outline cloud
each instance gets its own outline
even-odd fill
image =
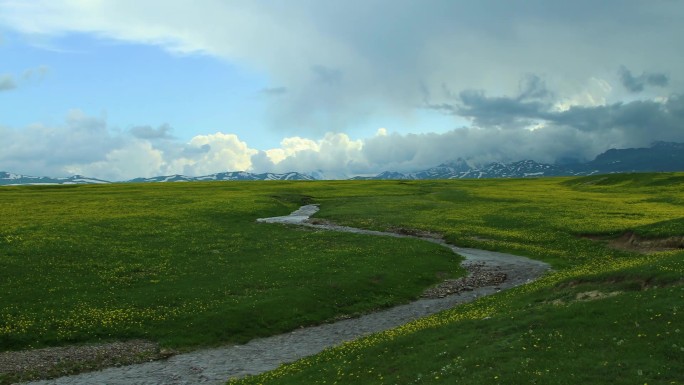
[[[325,66],[319,65],[315,65],[310,68],[314,75],[315,81],[331,86],[338,85],[342,81],[343,75],[342,71],[338,69],[330,68]]]
[[[0,92],[12,90],[18,88],[21,83],[29,82],[34,80],[41,81],[46,75],[49,71],[49,68],[45,66],[38,66],[40,67],[30,68],[24,71],[22,75],[18,77],[12,74],[4,74],[0,75]]]
[[[674,94],[660,101],[650,100],[592,106],[572,106],[560,111],[554,104],[530,100],[549,97],[551,91],[529,93],[529,87],[521,87],[519,94],[513,97],[489,97],[482,91],[463,92],[459,94],[457,103],[440,105],[448,114],[462,114],[473,119],[478,125],[460,128],[439,134],[435,133],[399,135],[381,127],[374,137],[355,141],[344,134],[329,134],[319,141],[299,137],[284,139],[279,148],[260,152],[252,157],[252,168],[261,171],[282,172],[295,170],[305,172],[320,170],[346,175],[371,174],[386,170],[416,171],[461,158],[467,159],[473,164],[480,165],[495,161],[504,162],[528,159],[549,163],[563,162],[569,159],[590,160],[600,153],[612,148],[641,147],[649,146],[654,140],[684,142],[684,97]],[[506,122],[513,122],[513,126],[506,126]]]
[[[340,133],[329,133],[319,140],[315,140],[298,137],[285,138],[281,143],[281,147],[259,152],[252,157],[252,169],[259,172],[273,172],[280,173],[294,171],[309,173],[320,171],[336,174],[351,174],[367,172],[368,168],[362,154],[363,144],[362,140],[352,140],[348,135]]]
[[[487,97],[484,90],[463,90],[456,96],[446,85],[442,85],[443,92],[448,101],[438,104],[426,103],[425,108],[470,119],[476,127],[494,127],[506,129],[513,128],[529,127],[538,119],[543,112],[549,110],[552,106],[553,93],[547,89],[545,82],[538,76],[531,74],[527,74],[521,79],[517,96],[513,97],[504,96],[494,97]],[[453,99],[458,103],[452,103]]]
[[[0,92],[5,91],[11,90],[17,88],[17,84],[13,76],[11,75],[0,75]]]
[[[168,169],[177,171],[187,175],[206,175],[219,172],[230,171],[245,171],[251,169],[251,159],[252,155],[256,154],[257,150],[249,148],[246,142],[241,141],[235,134],[227,134],[219,132],[214,134],[194,136],[186,147],[198,149],[191,157],[186,150],[183,156],[169,161]]]
[[[63,167],[67,164],[77,162],[90,163],[105,160],[105,154],[121,145],[121,140],[110,133],[103,118],[88,116],[77,109],[68,113],[63,125],[54,127],[40,124],[32,125],[23,129],[15,129],[5,128],[2,132],[3,144],[0,148],[0,167],[6,170],[36,174],[43,174],[62,175],[66,172]]]
[[[280,96],[286,94],[289,90],[285,87],[275,87],[271,88],[265,88],[260,91],[260,93],[265,95],[272,96]]]
[[[520,100],[546,100],[550,99],[555,95],[547,88],[546,83],[540,76],[533,74],[526,74],[521,79],[519,85],[519,94],[517,98]]]
[[[684,51],[675,49],[677,36],[684,36],[684,7],[678,2],[625,2],[621,0],[556,2],[532,1],[466,1],[436,0],[426,3],[407,0],[335,1],[293,0],[286,3],[204,0],[201,7],[159,0],[90,2],[47,0],[24,2],[0,0],[0,26],[28,35],[39,34],[43,40],[76,34],[89,34],[101,38],[160,47],[176,55],[208,55],[264,77],[266,84],[287,85],[260,89],[266,118],[284,139],[276,148],[255,149],[230,132],[199,135],[184,143],[175,138],[169,125],[136,125],[125,133],[111,130],[104,119],[76,113],[59,126],[37,125],[20,129],[2,129],[3,140],[13,144],[0,147],[0,167],[20,172],[24,169],[61,173],[78,169],[124,178],[149,174],[183,173],[193,175],[231,170],[372,173],[390,169],[411,171],[460,157],[479,162],[531,159],[549,162],[571,157],[588,159],[611,147],[644,146],[655,140],[684,141],[681,67]],[[430,118],[415,126],[414,115],[453,115],[455,128],[469,121],[469,126],[431,134]],[[0,75],[0,91],[23,86],[20,82],[43,76],[35,69],[26,74]],[[392,133],[392,122],[397,122],[417,132],[413,134]],[[379,126],[390,127],[367,139],[361,133]],[[648,69],[636,76],[629,68]],[[143,166],[132,167],[133,159]]]
[[[482,129],[484,128],[462,128],[439,134],[418,134],[400,135],[396,134],[368,139],[364,144],[363,155],[367,162],[373,165],[372,169],[407,171],[417,171],[462,158],[475,165],[480,165],[495,161],[504,162],[525,159],[533,159],[543,162],[553,162],[559,157],[569,153],[576,154],[578,149],[582,150],[579,156],[589,155],[597,150],[587,138],[582,138],[576,131],[567,129],[544,131]]]
[[[506,97],[487,97],[483,91],[466,90],[459,94],[461,104],[455,107],[454,114],[468,118],[471,118],[476,126],[487,127],[516,128],[531,125],[531,120],[537,117],[541,111],[549,108],[549,105],[536,101],[529,101],[518,97],[514,98]]]
[[[609,105],[596,107],[573,107],[566,111],[546,115],[547,120],[552,124],[570,127],[579,131],[597,134],[597,139],[604,135],[612,136],[612,142],[607,142],[616,146],[629,146],[647,145],[654,141],[684,141],[684,113],[684,97],[675,94],[670,96],[663,102],[646,100],[642,100],[625,103],[617,103]]]
[[[132,140],[117,148],[112,149],[106,153],[104,159],[92,162],[85,162],[81,161],[71,164],[67,164],[62,167],[63,173],[93,176],[106,180],[115,181],[140,177],[149,177],[156,176],[164,164],[163,153],[154,147],[148,142],[140,140]]]
[[[55,175],[82,174],[109,180],[123,180],[140,177],[181,173],[189,175],[202,175],[225,171],[246,170],[252,165],[250,159],[257,151],[250,148],[235,135],[219,133],[195,136],[187,143],[180,142],[167,134],[173,129],[166,124],[154,129],[149,126],[139,126],[126,132],[111,130],[104,118],[90,116],[76,109],[68,113],[63,124],[55,126],[34,125],[21,129],[13,129],[0,126],[0,135],[3,139],[3,144],[0,148],[0,169],[31,175]]]
[[[119,145],[108,150],[104,155],[104,159],[93,161],[82,160],[64,165],[63,170],[69,173],[75,173],[98,177],[109,180],[126,180],[138,177],[149,177],[163,175],[180,174],[193,176],[206,175],[227,171],[240,171],[250,169],[251,163],[250,157],[258,151],[249,148],[246,144],[238,139],[236,135],[220,133],[194,136],[187,144],[174,141],[163,143],[156,142],[153,138],[149,140],[136,137],[122,137]]]
[[[624,66],[622,66],[619,71],[621,83],[628,91],[635,93],[643,91],[645,86],[666,87],[669,82],[668,76],[662,73],[650,73],[644,72],[640,75],[636,77],[632,75],[631,71]]]
[[[647,145],[654,141],[684,141],[684,120],[681,115],[684,99],[680,94],[672,94],[667,97],[656,100],[635,100],[630,102],[575,104],[567,105],[560,108],[555,99],[555,94],[546,88],[543,81],[537,76],[529,75],[521,84],[519,92],[516,96],[489,96],[482,90],[467,90],[460,92],[456,98],[451,91],[447,93],[452,100],[438,104],[427,104],[425,108],[437,110],[450,115],[456,115],[470,119],[475,128],[498,131],[512,129],[541,130],[549,132],[568,129],[593,136],[596,141],[607,146],[620,146]],[[542,147],[547,143],[537,142],[535,146]],[[539,136],[532,136],[528,140],[539,140]]]
[[[422,103],[425,90],[439,90],[442,84],[458,85],[457,90],[483,90],[494,95],[509,95],[520,91],[519,78],[526,73],[541,74],[561,94],[579,93],[578,86],[595,77],[606,78],[605,68],[653,68],[656,64],[665,73],[680,74],[679,63],[684,62],[684,51],[672,49],[672,37],[684,35],[684,8],[676,2],[643,3],[609,0],[598,3],[587,0],[568,2],[513,1],[509,2],[434,0],[427,6],[420,2],[405,0],[342,1],[332,4],[311,0],[292,0],[287,5],[270,2],[227,2],[219,0],[205,0],[200,8],[187,3],[156,0],[83,2],[51,0],[38,0],[28,3],[0,1],[0,23],[21,33],[60,36],[69,33],[85,33],[111,39],[159,46],[173,53],[211,55],[264,74],[274,84],[287,84],[287,94],[274,88],[268,111],[273,126],[285,130],[319,134],[329,131],[344,132],[349,126],[377,118],[390,116],[408,121]],[[636,76],[624,71],[621,76],[631,92],[645,86],[666,88],[676,81],[657,72]],[[532,88],[521,93],[527,100],[543,96],[532,81]],[[622,95],[614,88],[611,103]]]
[[[571,159],[589,160],[609,148],[641,147],[650,145],[654,141],[669,141],[684,142],[684,97],[675,93],[659,101],[638,101],[587,107],[573,106],[565,110],[557,110],[552,107],[528,108],[529,100],[518,97],[491,97],[478,92],[476,98],[468,100],[468,111],[481,111],[500,105],[505,106],[515,121],[532,120],[539,122],[537,129],[522,128],[504,129],[498,124],[458,128],[442,133],[410,134],[401,135],[384,128],[378,129],[373,137],[356,139],[344,133],[328,133],[318,138],[296,136],[284,138],[277,147],[261,150],[253,148],[234,134],[221,132],[196,136],[187,142],[182,142],[168,135],[172,128],[164,124],[155,129],[148,126],[139,126],[128,131],[112,130],[103,117],[90,116],[78,110],[71,111],[60,126],[33,125],[22,129],[0,128],[3,144],[0,148],[0,170],[35,175],[63,175],[76,173],[109,180],[121,180],[159,175],[182,174],[196,176],[226,171],[283,172],[295,171],[339,177],[374,174],[387,170],[416,171],[461,158],[477,166],[496,161],[504,162],[527,159],[550,163]],[[473,113],[474,119],[483,122],[477,115]],[[515,103],[528,106],[516,108]]]
[[[22,75],[23,80],[30,81],[36,79],[40,81],[47,75],[50,71],[49,67],[43,65],[25,70]]]
[[[173,130],[168,124],[164,124],[156,128],[149,126],[137,126],[130,129],[130,133],[134,136],[141,139],[173,139],[173,136],[169,133]]]

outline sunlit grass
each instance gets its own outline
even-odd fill
[[[303,203],[321,203],[318,216],[341,224],[378,230],[416,229],[438,233],[457,245],[517,253],[550,262],[556,271],[534,283],[335,348],[259,376],[243,380],[247,383],[426,383],[650,383],[684,383],[684,350],[682,302],[683,252],[671,251],[648,255],[610,249],[607,244],[581,237],[593,233],[608,237],[633,232],[648,238],[680,236],[684,233],[684,176],[680,174],[636,174],[530,180],[214,183],[57,187],[0,188],[0,291],[0,337],[4,349],[143,337],[181,348],[245,340],[410,300],[445,273],[458,274],[457,261],[447,250],[424,242],[324,232],[255,222],[258,217],[284,215]],[[600,293],[590,301],[577,299],[592,292]]]
[[[533,283],[337,347],[262,375],[232,382],[242,384],[432,384],[445,383],[484,384],[553,383],[684,384],[684,318],[681,307],[684,297],[684,252],[673,251],[644,255],[610,249],[604,244],[581,238],[582,234],[619,234],[630,230],[651,238],[682,235],[680,224],[684,214],[684,188],[680,176],[669,174],[639,174],[567,179],[437,182],[395,182],[393,193],[383,200],[376,194],[343,199],[331,198],[321,214],[353,225],[377,228],[410,227],[441,232],[453,241],[472,246],[511,251],[552,262],[557,271]],[[408,199],[395,192],[414,189],[417,210],[409,212],[397,209]],[[375,209],[370,215],[359,209],[367,198]]]
[[[446,383],[557,383],[561,384],[614,382],[628,384],[641,380],[645,383],[681,383],[684,366],[684,320],[681,305],[684,294],[684,252],[645,257],[642,261],[629,262],[614,260],[571,269],[544,277],[532,284],[412,322],[406,325],[345,344],[262,375],[233,382],[241,384],[266,383],[280,384],[367,383],[371,384]],[[585,292],[594,292],[598,290],[607,296],[591,300],[577,299]],[[649,288],[642,288],[644,275],[650,277]]]
[[[419,241],[305,230],[274,224],[257,224],[255,218],[286,214],[310,199],[298,190],[306,185],[286,183],[196,183],[187,184],[4,188],[0,190],[0,272],[0,346],[5,350],[98,341],[146,338],[177,349],[237,342],[290,330],[302,325],[316,324],[344,315],[352,315],[408,301],[443,275],[460,275],[459,259],[446,249]]]

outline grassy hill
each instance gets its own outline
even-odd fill
[[[205,183],[131,185],[10,187],[0,189],[0,313],[0,345],[3,351],[78,343],[142,338],[160,342],[163,346],[184,349],[246,340],[408,301],[442,277],[463,274],[456,257],[446,249],[410,239],[387,239],[361,235],[305,231],[279,225],[255,223],[256,218],[287,214],[307,199],[298,190],[318,186],[287,182]]]
[[[549,384],[606,383],[629,384],[684,384],[684,252],[681,244],[684,233],[684,174],[636,174],[576,178],[442,182],[397,182],[359,186],[355,193],[315,196],[323,203],[320,215],[350,225],[382,229],[405,227],[441,232],[456,244],[514,252],[551,262],[557,271],[530,285],[492,296],[387,332],[377,334],[338,347],[259,376],[232,382],[238,384],[359,384],[517,384],[530,383]],[[671,250],[655,249],[652,255],[610,248],[608,241],[625,233],[635,233],[641,240],[675,239]]]
[[[684,294],[684,254],[676,242],[684,233],[684,174],[635,174],[590,177],[523,180],[254,182],[226,182],[134,185],[5,187],[0,190],[0,347],[9,350],[79,343],[143,338],[181,349],[235,342],[408,301],[440,278],[462,274],[449,250],[420,241],[323,232],[255,222],[256,218],[286,214],[305,202],[321,203],[320,217],[345,225],[382,230],[424,230],[440,233],[457,245],[517,253],[552,263],[556,271],[540,281],[327,351],[241,383],[608,383],[684,383],[684,321],[681,305]],[[621,250],[612,248],[624,234],[631,234]]]

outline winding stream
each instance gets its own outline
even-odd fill
[[[327,230],[381,236],[417,238],[443,245],[466,258],[462,264],[469,272],[469,279],[483,272],[494,272],[506,280],[478,287],[469,285],[458,294],[444,296],[440,298],[422,298],[413,302],[351,319],[347,319],[324,325],[297,329],[289,333],[253,340],[246,344],[210,349],[199,350],[174,356],[166,360],[113,368],[54,379],[35,382],[30,384],[178,384],[222,384],[230,378],[260,373],[274,369],[282,364],[315,354],[326,348],[373,333],[393,328],[411,321],[499,291],[532,281],[546,272],[550,267],[542,262],[514,255],[475,249],[457,247],[446,243],[441,239],[367,230],[329,224],[314,224],[309,221],[310,217],[318,211],[318,205],[306,205],[287,216],[257,219],[258,222],[298,225]]]

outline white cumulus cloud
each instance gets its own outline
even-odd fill
[[[67,174],[76,174],[88,176],[94,176],[106,180],[115,180],[113,181],[132,179],[138,177],[150,177],[157,176],[164,163],[163,153],[157,149],[153,148],[149,142],[135,139],[125,143],[122,147],[113,149],[106,154],[103,160],[91,162],[84,162],[64,165],[62,168]]]
[[[309,173],[321,170],[331,173],[344,174],[356,173],[366,171],[368,167],[362,155],[363,140],[352,140],[348,135],[341,133],[327,133],[321,140],[315,140],[298,137],[285,138],[281,143],[281,147],[260,152],[252,157],[253,169],[260,172],[281,172],[296,171]]]
[[[195,156],[188,155],[188,150],[180,157],[168,160],[169,164],[168,170],[188,175],[204,175],[227,171],[245,171],[251,169],[251,159],[252,155],[256,154],[257,150],[249,148],[247,144],[239,139],[235,134],[227,134],[220,132],[207,135],[199,135],[192,138],[188,144],[189,148],[198,150],[193,155]]]

